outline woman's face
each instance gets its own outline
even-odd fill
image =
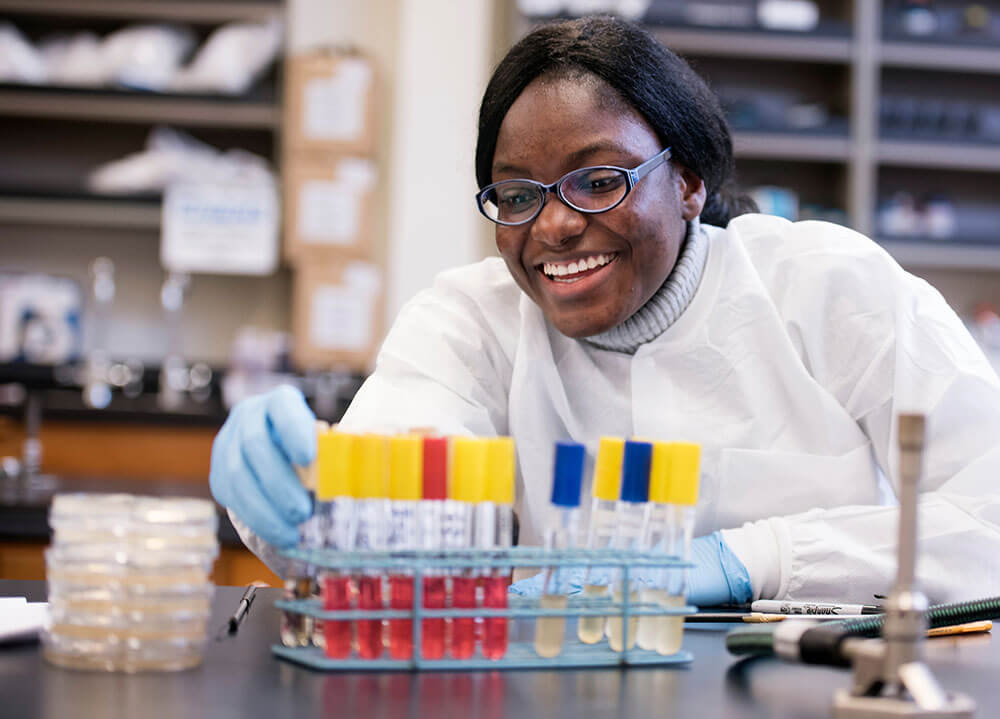
[[[591,336],[615,327],[637,311],[660,287],[675,264],[685,232],[685,222],[699,215],[706,195],[702,181],[687,169],[670,162],[657,168],[640,181],[620,205],[600,215],[579,213],[564,204],[552,193],[534,221],[518,226],[496,226],[496,245],[515,281],[562,334],[576,338]],[[650,125],[604,82],[591,74],[567,78],[540,77],[528,85],[511,107],[501,124],[492,166],[492,181],[526,178],[550,184],[572,170],[599,164],[633,168],[664,149]],[[567,266],[587,259],[587,269],[571,274],[553,275],[553,266]]]

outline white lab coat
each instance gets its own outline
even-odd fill
[[[928,438],[919,522],[919,580],[932,602],[1000,594],[1000,381],[958,318],[932,286],[902,270],[877,244],[851,230],[821,222],[792,223],[768,216],[746,214],[724,229],[708,226],[709,252],[704,276],[690,305],[672,327],[632,355],[604,350],[559,334],[515,284],[497,257],[443,273],[401,311],[379,354],[376,370],[360,390],[340,425],[344,431],[394,431],[431,426],[446,434],[512,435],[518,451],[517,509],[523,543],[539,543],[549,497],[553,442],[569,439],[585,443],[591,463],[600,436],[612,435],[699,442],[703,449],[696,536],[718,529],[748,568],[756,597],[871,601],[873,593],[887,593],[894,579],[897,511],[891,505],[898,482],[894,418],[898,411],[920,410],[928,413]]]

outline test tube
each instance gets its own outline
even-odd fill
[[[423,473],[422,498],[418,510],[419,531],[418,536],[421,549],[433,551],[443,549],[445,505],[447,498],[447,439],[442,437],[424,437],[423,442]],[[421,630],[421,657],[427,659],[439,659],[444,657],[446,620],[442,618],[428,618],[423,620]],[[447,596],[446,577],[439,569],[425,569],[423,579],[423,607],[429,609],[445,609]]]
[[[300,482],[307,492],[315,508],[311,516],[299,525],[299,546],[308,549],[320,549],[324,546],[325,519],[315,505],[315,494],[317,486],[316,460],[311,465],[294,467]],[[308,599],[318,597],[318,585],[316,579],[316,567],[298,561],[291,563],[284,584],[284,599]],[[279,633],[282,643],[288,647],[307,646],[314,640],[315,619],[307,615],[283,611]],[[329,424],[320,420],[314,425],[317,438],[329,429]]]
[[[590,550],[605,549],[611,546],[616,519],[615,509],[619,496],[625,439],[604,437],[600,440],[595,466],[592,491],[592,502],[585,548]],[[600,642],[604,638],[605,616],[580,616],[578,623],[578,637],[583,643],[592,644]],[[588,567],[585,576],[583,591],[585,597],[597,598],[607,594],[607,584],[595,582],[592,576],[594,568]]]
[[[647,505],[652,444],[645,442],[630,440],[625,442],[623,460],[620,498],[616,506],[616,526],[611,545],[617,550],[637,549],[643,533]],[[606,632],[612,650],[619,652],[626,648],[633,649],[636,639],[637,617],[630,616],[628,626],[624,626],[622,614],[607,617]],[[633,580],[628,581],[629,586],[625,586],[624,577],[618,569],[613,584],[613,595],[616,603],[624,602],[627,591],[629,606],[634,607],[638,599]]]
[[[689,561],[698,498],[700,465],[700,445],[692,443],[675,442],[671,444],[670,461],[670,478],[667,484],[667,503],[671,510],[670,533],[666,551],[684,561]],[[668,616],[660,623],[661,629],[656,649],[661,655],[674,654],[681,649],[684,620],[683,616]],[[675,608],[685,606],[686,602],[688,568],[668,572],[667,596],[663,602],[664,606]]]
[[[467,549],[472,547],[474,506],[485,498],[486,445],[480,438],[456,437],[452,444],[452,465],[450,497],[446,510],[446,549]],[[475,653],[475,617],[454,617],[452,623],[451,657],[459,659],[469,658]],[[459,609],[476,608],[477,571],[466,568],[457,570],[452,577],[452,608]]]
[[[579,519],[579,508],[585,450],[582,444],[567,442],[556,443],[551,502],[544,537],[544,547],[549,550],[566,549],[576,545]],[[565,630],[566,616],[539,616],[536,620],[534,647],[539,657],[552,658],[561,653]],[[557,565],[546,568],[540,607],[544,609],[554,609],[565,610],[568,604],[566,574],[566,568]]]
[[[512,544],[514,486],[515,480],[515,455],[513,438],[508,437],[487,439],[486,500],[477,505],[477,546],[490,547],[507,550]],[[506,617],[487,617],[484,621],[482,648],[483,656],[489,659],[500,659],[505,656],[508,644],[508,623]],[[492,609],[506,609],[510,567],[499,567],[485,573],[483,581],[483,606]]]
[[[368,434],[358,437],[358,477],[356,550],[380,551],[385,549],[387,478],[387,447],[386,438],[380,435]],[[358,576],[358,608],[362,610],[383,609],[382,571],[373,568],[361,570]],[[357,621],[358,654],[361,658],[372,659],[380,657],[383,651],[382,619],[362,619]]]
[[[356,453],[356,435],[330,431],[319,436],[317,448],[317,498],[327,518],[326,547],[339,552],[353,552],[356,538],[355,502],[357,470]],[[327,570],[320,575],[323,609],[328,610],[349,610],[351,606],[350,574],[336,570]],[[348,658],[352,649],[352,623],[346,620],[325,620],[321,623],[326,655],[332,658]]]
[[[411,550],[417,548],[417,508],[421,495],[422,456],[423,442],[419,436],[398,436],[389,439],[389,511],[390,515],[387,545],[389,550]],[[389,654],[394,659],[411,659],[413,652],[413,619],[389,619]],[[413,575],[411,571],[394,571],[389,577],[391,609],[412,611],[414,590]]]
[[[665,553],[669,551],[673,528],[673,508],[669,503],[669,486],[674,443],[657,441],[653,445],[650,467],[648,519],[639,547],[652,552]],[[671,572],[663,568],[654,568],[647,571],[646,582],[639,592],[640,601],[644,604],[656,604],[669,607],[668,580]],[[644,615],[638,619],[637,644],[641,649],[656,651],[660,637],[665,630],[666,616]]]

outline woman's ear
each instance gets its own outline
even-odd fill
[[[691,221],[699,216],[705,204],[707,195],[705,185],[701,177],[688,168],[678,164],[676,168],[678,180],[680,184],[682,217],[686,221]]]

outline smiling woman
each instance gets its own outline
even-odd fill
[[[592,459],[602,435],[693,441],[703,449],[689,601],[700,605],[788,597],[863,601],[891,586],[897,515],[892,496],[899,486],[898,466],[892,460],[897,412],[919,408],[929,424],[921,499],[920,582],[934,602],[1000,593],[1000,573],[990,570],[1000,549],[1000,381],[956,316],[933,288],[902,270],[877,244],[843,227],[751,214],[752,204],[731,191],[732,142],[717,99],[685,63],[637,26],[601,16],[541,26],[512,48],[493,74],[482,101],[476,157],[479,209],[495,226],[498,257],[444,273],[401,311],[379,355],[378,364],[340,423],[340,430],[392,432],[431,426],[444,435],[512,435],[519,451],[517,504],[522,544],[538,544],[544,523],[553,445],[565,439],[585,444]],[[301,398],[286,389],[234,410],[213,448],[212,485],[217,498],[229,507],[251,548],[274,562],[273,544],[290,545],[308,502],[287,461],[307,462],[313,419]]]

